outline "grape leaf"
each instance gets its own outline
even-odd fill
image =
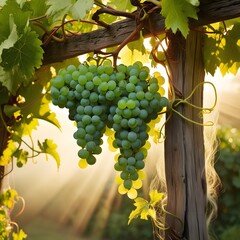
[[[149,59],[147,53],[146,55],[147,51],[144,45],[144,39],[142,35],[141,35],[139,39],[135,41],[128,43],[126,47],[124,47],[120,53],[122,62],[127,65],[129,65],[135,63],[136,61],[140,61],[143,63],[148,63],[149,61]]]
[[[0,158],[0,166],[7,166],[5,165],[9,164],[10,161],[13,154],[16,150],[17,149],[13,140],[8,140],[7,145],[8,146],[4,149],[3,153]]]
[[[13,46],[17,41],[19,37],[18,36],[16,23],[15,25],[13,17],[12,15],[9,15],[9,25],[10,33],[7,39],[4,40],[0,45],[0,63],[1,61],[1,57],[3,49],[8,49],[12,47],[13,47]]]
[[[181,1],[177,0],[162,0],[161,6],[162,6],[161,14],[165,17],[165,25],[167,29],[170,29],[175,33],[179,30],[185,38],[187,36],[189,31],[188,22],[188,18],[191,18],[198,19],[197,14],[197,8],[195,7],[198,1],[182,0]]]
[[[2,61],[1,65],[3,66],[5,70],[9,70],[13,67],[17,65],[23,74],[27,77],[31,77],[34,71],[34,68],[40,67],[42,60],[41,62],[43,55],[43,50],[41,47],[41,42],[38,38],[37,34],[34,32],[29,29],[31,28],[27,28],[25,32],[20,38],[14,45],[12,48],[8,49],[4,49],[2,55]]]
[[[58,0],[48,0],[47,3],[49,6],[47,13],[48,16],[53,18],[53,22],[54,21],[61,19],[62,19],[65,14],[69,14],[73,16],[72,17],[76,19],[80,19],[84,18],[87,12],[93,7],[94,1],[95,0],[78,0],[74,2],[71,0],[60,1]]]
[[[19,90],[19,94],[24,97],[25,100],[26,101],[18,105],[21,109],[21,113],[26,120],[30,115],[36,118],[42,119],[51,123],[60,128],[60,124],[56,118],[56,114],[52,112],[51,111],[49,105],[51,101],[50,98],[47,98],[47,95],[42,93],[43,89],[43,86],[37,83],[29,85],[27,87],[23,87]]]
[[[21,229],[20,230],[18,233],[14,233],[14,231],[12,235],[13,239],[14,240],[22,240],[27,238],[27,234]]]
[[[56,152],[57,146],[53,141],[53,140],[48,139],[44,139],[46,140],[42,143],[41,144],[38,140],[38,145],[42,152],[50,155],[55,159],[58,167],[60,166],[60,157],[57,151]]]
[[[232,26],[229,26],[228,34],[223,34],[220,32],[224,31],[224,26],[221,24],[214,25],[214,26],[220,34],[212,34],[206,35],[205,39],[204,50],[204,62],[206,71],[213,75],[218,66],[223,76],[228,72],[235,74],[240,66],[240,48],[239,39],[240,23],[236,23]]]
[[[0,204],[5,206],[10,209],[12,208],[14,204],[16,199],[17,199],[18,195],[16,191],[17,190],[11,189],[9,189],[2,194],[0,194]]]
[[[13,14],[14,22],[16,24],[19,37],[22,33],[23,33],[25,28],[28,23],[29,18],[30,16],[30,12],[22,10],[19,5],[15,0],[7,0],[5,5],[3,7],[0,12],[0,22],[3,23],[7,23],[9,20],[9,16]],[[0,31],[1,33],[0,38],[0,42],[2,42],[8,35],[9,37],[10,30],[8,24],[1,24],[0,27]]]
[[[149,193],[150,197],[150,204],[153,206],[155,206],[158,202],[162,200],[164,195],[163,193],[159,193],[157,190],[153,190],[155,191],[152,191]]]

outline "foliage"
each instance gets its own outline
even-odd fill
[[[139,219],[134,219],[136,220],[131,223],[131,226],[128,225],[126,219],[128,218],[129,214],[132,209],[132,204],[128,201],[126,197],[122,196],[122,203],[120,207],[112,211],[105,229],[102,240],[103,239],[109,239],[120,240],[124,239],[129,240],[135,240],[142,239],[144,240],[149,239],[153,239],[153,233],[152,228],[151,221],[143,221]]]
[[[222,190],[220,193],[218,205],[219,210],[217,218],[214,223],[213,226],[217,236],[221,236],[220,238],[221,240],[234,239],[238,239],[235,234],[239,233],[239,228],[236,227],[240,225],[240,214],[239,216],[240,208],[239,204],[240,198],[240,130],[229,128],[220,128],[218,131],[220,145],[218,153],[216,157],[216,169],[222,182]]]
[[[15,223],[11,222],[10,216],[10,212],[11,212],[13,208],[15,203],[20,199],[16,191],[11,189],[8,189],[8,190],[1,194],[0,195],[0,239],[3,240],[8,240],[11,235],[11,239],[16,240],[22,240],[26,238],[27,236],[22,229],[18,229],[18,227],[17,226],[17,231],[13,231]]]
[[[141,25],[142,19],[146,19],[151,12],[160,12],[165,18],[165,25],[167,30],[172,30],[174,34],[179,30],[185,38],[189,32],[188,18],[197,19],[198,7],[201,1],[195,0],[176,0],[122,1],[112,0],[107,2],[110,7],[97,0],[67,0],[63,1],[53,0],[42,1],[36,0],[0,0],[0,7],[0,97],[0,124],[5,127],[8,134],[7,145],[1,152],[0,165],[5,166],[15,157],[17,161],[17,166],[23,166],[28,160],[42,153],[49,154],[54,157],[58,167],[60,163],[60,159],[56,151],[56,146],[51,140],[47,139],[42,142],[34,143],[31,137],[32,131],[38,128],[38,119],[42,119],[60,127],[55,115],[50,109],[51,98],[49,94],[49,80],[52,75],[53,66],[56,71],[60,68],[58,63],[51,66],[42,66],[44,55],[44,47],[53,41],[62,42],[78,34],[91,31],[102,27],[101,20],[110,24],[123,18],[114,14],[103,14],[98,23],[91,20],[97,10],[105,8],[109,9],[124,10],[129,13],[133,13],[131,17],[136,16],[136,22]],[[229,71],[235,73],[240,63],[239,29],[240,31],[239,19],[209,25],[205,27],[205,39],[204,56],[206,70],[212,74],[219,66],[223,75]],[[168,36],[164,33],[159,36],[154,36],[151,42],[154,52],[145,48],[142,36],[134,43],[128,43],[122,58],[126,64],[131,64],[127,61],[143,60],[151,59],[151,66],[157,66],[157,62],[165,66],[167,62],[162,43]],[[235,172],[234,178],[228,182],[232,188],[239,188],[239,175]],[[116,61],[119,52],[123,46],[119,46],[111,52]],[[19,235],[13,235],[14,239],[22,239],[26,237],[20,230]],[[226,200],[226,207],[232,207],[232,197]],[[141,10],[135,14],[140,9],[129,3],[140,2]],[[232,169],[234,164],[232,160],[225,165]],[[142,6],[152,4],[149,12]],[[89,53],[90,57],[94,57],[94,53]],[[141,29],[136,33],[141,36]],[[25,140],[26,136],[29,136],[29,141]],[[138,211],[135,216],[143,213]],[[162,47],[160,54],[158,47]],[[61,62],[62,67],[66,64]]]

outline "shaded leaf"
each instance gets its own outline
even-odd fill
[[[1,65],[3,66],[5,70],[10,70],[13,66],[18,66],[22,73],[27,77],[31,77],[34,71],[34,68],[39,68],[42,62],[42,60],[41,62],[43,55],[43,50],[41,47],[41,42],[38,38],[37,34],[34,32],[29,29],[31,28],[27,28],[26,32],[22,35],[20,39],[16,42],[12,48],[8,49],[4,49],[2,55],[2,61]]]

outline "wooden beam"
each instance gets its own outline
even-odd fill
[[[136,26],[135,21],[131,19],[127,19],[112,24],[109,29],[101,29],[97,30],[77,36],[69,37],[64,43],[50,42],[47,46],[43,47],[45,52],[43,60],[43,65],[62,61],[66,59],[70,58],[105,48],[119,45],[124,40],[132,33]],[[240,0],[212,0],[210,1],[201,1],[200,10],[198,16],[199,19],[197,21],[190,18],[189,25],[191,29],[208,24],[224,20],[240,17]],[[145,23],[143,31],[143,35],[146,37],[152,35],[152,32],[159,34],[165,31],[164,19],[161,15],[156,13],[151,15],[149,19]]]

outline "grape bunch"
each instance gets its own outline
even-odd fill
[[[63,108],[69,108],[69,119],[76,122],[77,130],[73,135],[76,140],[79,147],[78,155],[80,158],[79,166],[83,166],[87,164],[91,165],[96,162],[95,154],[100,154],[102,150],[101,146],[103,142],[102,139],[107,127],[114,130],[114,140],[112,143],[115,148],[119,149],[119,153],[114,168],[120,172],[121,186],[119,186],[127,191],[132,190],[140,178],[141,172],[145,165],[145,159],[147,155],[147,149],[145,148],[149,135],[149,124],[152,120],[156,119],[163,108],[168,106],[168,100],[160,94],[159,83],[163,76],[156,72],[154,77],[150,77],[148,68],[138,62],[128,66],[121,64],[115,69],[110,65],[102,65],[98,66],[94,65],[80,64],[78,68],[74,65],[70,65],[65,69],[61,69],[56,77],[50,80],[50,90],[53,104]]]

